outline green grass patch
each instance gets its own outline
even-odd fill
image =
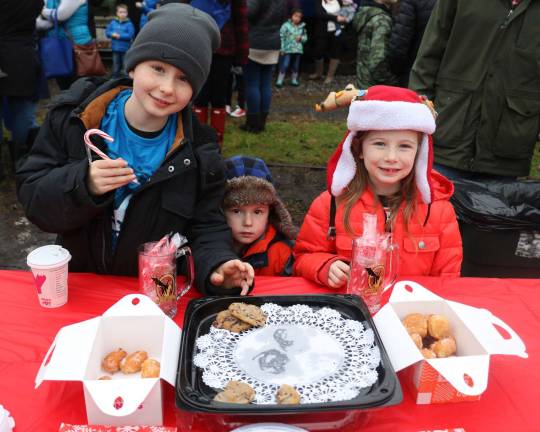
[[[252,134],[243,131],[238,127],[246,121],[243,119],[228,119],[223,150],[224,157],[229,157],[235,155],[244,155],[260,157],[268,163],[277,163],[325,166],[328,159],[343,137],[346,131],[346,125],[340,121],[319,121],[300,119],[293,119],[289,121],[271,121],[267,123],[265,132],[258,134]],[[538,142],[534,151],[529,178],[540,180],[540,171],[536,169],[540,164],[540,142]]]
[[[530,173],[529,177],[532,178],[540,180],[540,171],[536,168],[540,167],[540,140],[536,145],[535,152],[534,150],[532,161]]]
[[[265,132],[258,134],[253,134],[242,131],[239,127],[246,120],[238,119],[227,122],[223,151],[225,157],[236,155],[244,155],[260,157],[268,163],[277,163],[300,164],[320,166],[324,166],[328,159],[343,137],[346,131],[346,125],[342,122],[314,121],[272,121],[267,123]]]

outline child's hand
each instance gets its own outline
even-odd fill
[[[91,162],[87,179],[87,187],[91,194],[95,196],[99,196],[123,186],[136,179],[132,169],[127,166],[127,162],[122,159],[117,159],[113,160],[98,160]]]
[[[142,8],[143,6],[142,2],[136,2],[135,5],[137,8]]]
[[[234,288],[241,287],[241,295],[247,295],[249,288],[253,283],[254,273],[253,267],[248,263],[243,262],[238,259],[234,260],[230,260],[220,265],[210,276],[210,281],[213,285],[222,287],[223,288]]]
[[[112,33],[112,37],[116,39],[117,39],[121,36],[117,33]]]
[[[340,260],[336,260],[331,264],[328,275],[328,286],[332,288],[339,288],[346,284],[349,278],[350,274],[350,266],[345,262]]]

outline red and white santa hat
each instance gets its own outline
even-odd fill
[[[351,150],[351,142],[357,131],[386,130],[412,130],[425,133],[418,150],[417,160],[415,166],[415,180],[424,202],[428,204],[432,202],[432,189],[430,178],[433,160],[433,150],[431,134],[435,131],[435,111],[429,107],[426,99],[411,90],[397,87],[379,85],[371,87],[365,91],[359,91],[359,96],[351,103],[347,120],[348,132],[329,160],[327,166],[327,187],[332,195],[339,196],[349,184],[355,176],[357,165]]]

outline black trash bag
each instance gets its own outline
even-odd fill
[[[486,231],[531,230],[540,230],[540,181],[486,181],[482,182],[469,180],[454,180],[455,191],[451,201],[454,207],[459,221],[473,226],[477,229]]]

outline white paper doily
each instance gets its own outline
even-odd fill
[[[211,387],[222,390],[230,380],[237,380],[250,384],[256,392],[255,403],[264,404],[274,404],[276,393],[281,384],[293,385],[300,394],[302,403],[319,403],[349,400],[357,396],[361,389],[372,385],[379,379],[376,369],[380,362],[380,352],[374,341],[374,335],[372,329],[365,329],[360,322],[342,317],[340,313],[330,308],[314,309],[306,305],[299,304],[288,307],[283,307],[269,302],[260,306],[267,316],[266,326],[259,328],[253,328],[240,334],[212,327],[209,333],[196,339],[197,352],[194,358],[194,364],[203,369],[203,382]]]

